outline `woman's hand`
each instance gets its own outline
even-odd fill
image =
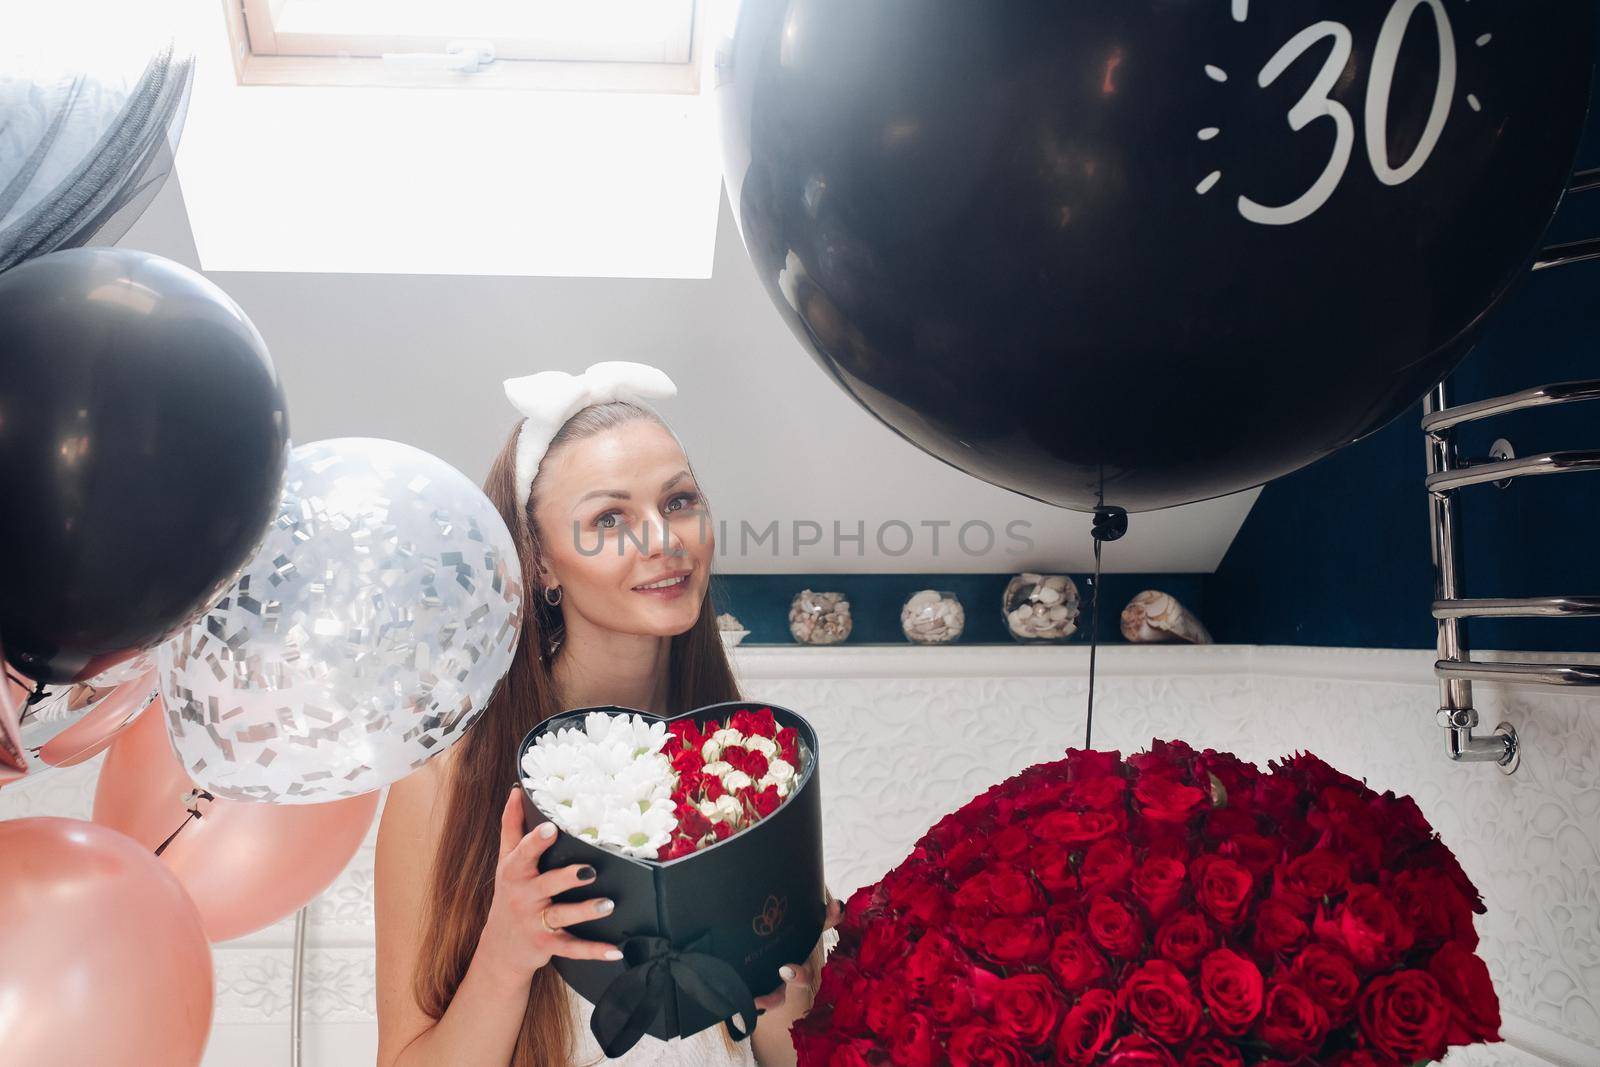
[[[499,854],[492,901],[479,942],[480,953],[490,953],[495,965],[525,979],[557,956],[581,959],[622,959],[622,953],[614,945],[578,938],[565,931],[564,927],[603,916],[613,910],[613,901],[602,898],[552,905],[553,896],[593,881],[596,874],[591,866],[574,864],[540,873],[538,859],[556,836],[556,824],[546,821],[524,835],[520,786],[513,787],[502,813]]]
[[[776,1009],[785,1004],[790,986],[798,989],[796,996],[803,998],[808,1011],[810,1000],[814,999],[816,985],[820,978],[824,955],[823,944],[820,939],[807,961],[801,964],[786,964],[778,970],[784,983],[771,993],[755,998],[754,1002],[758,1009],[765,1011]],[[823,930],[827,931],[838,924],[842,915],[842,906],[824,886],[827,897],[826,915]]]

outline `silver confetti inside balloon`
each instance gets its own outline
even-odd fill
[[[521,571],[512,538],[494,505],[464,475],[432,455],[398,442],[346,437],[297,447],[291,453],[278,512],[259,551],[232,589],[203,618],[159,647],[160,678],[173,743],[194,782],[221,797],[277,803],[315,803],[366,793],[400,779],[452,745],[475,720],[511,663],[521,623]]]

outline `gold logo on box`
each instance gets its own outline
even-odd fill
[[[764,902],[762,910],[752,919],[752,927],[755,933],[764,937],[771,936],[782,926],[787,907],[787,898],[769,894]]]

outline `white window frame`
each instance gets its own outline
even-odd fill
[[[688,1],[693,18],[688,55],[681,61],[662,62],[540,58],[539,43],[511,38],[494,41],[496,59],[478,72],[464,72],[397,65],[379,58],[383,52],[444,52],[448,41],[443,38],[372,35],[344,36],[278,32],[279,18],[292,0],[223,0],[236,79],[240,85],[468,88],[694,94],[702,90],[701,61],[708,47],[704,3]]]

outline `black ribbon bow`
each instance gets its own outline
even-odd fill
[[[638,934],[620,943],[628,967],[607,986],[595,1004],[590,1021],[591,1030],[607,1058],[616,1058],[630,1049],[644,1034],[665,1005],[675,1005],[679,991],[717,1018],[721,1019],[735,1041],[745,1039],[755,1027],[756,1011],[752,994],[737,971],[724,961],[703,951],[709,938],[704,934],[680,950],[667,938]],[[742,1021],[742,1029],[733,1023],[736,1016]],[[675,1009],[667,1017],[676,1018]]]

